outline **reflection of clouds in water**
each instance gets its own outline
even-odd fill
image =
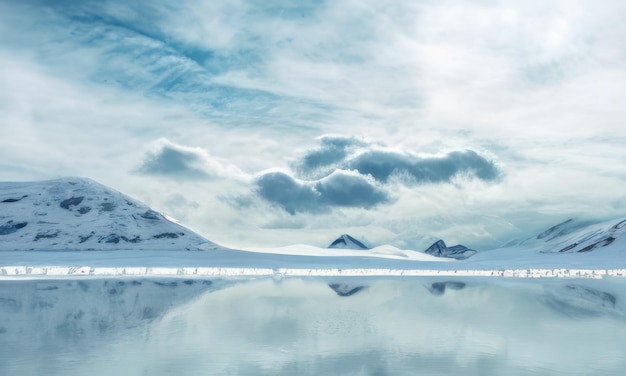
[[[369,288],[349,297],[340,297],[323,282],[297,280],[267,281],[245,283],[204,295],[171,311],[137,336],[129,336],[84,362],[86,368],[76,367],[77,375],[89,368],[91,374],[111,374],[110,364],[116,364],[124,374],[134,375],[187,374],[201,373],[251,375],[311,375],[326,374],[349,375],[412,375],[416,373],[482,375],[490,372],[498,374],[583,374],[590,371],[617,375],[626,365],[626,352],[621,345],[626,328],[619,318],[604,316],[580,318],[569,317],[543,304],[538,297],[546,291],[540,284],[529,282],[506,287],[471,283],[462,290],[446,290],[442,296],[434,296],[427,290],[431,283],[420,280],[375,282]]]

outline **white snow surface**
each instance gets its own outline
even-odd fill
[[[295,255],[306,256],[329,257],[369,257],[418,261],[449,262],[452,260],[432,256],[424,253],[411,250],[405,250],[389,245],[384,245],[365,250],[361,249],[341,248],[323,248],[302,244],[278,247],[268,248],[270,247],[247,248],[246,251],[250,252],[276,254],[277,255]]]

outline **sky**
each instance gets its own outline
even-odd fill
[[[626,217],[626,107],[621,103],[626,97],[626,3],[618,0],[402,1],[256,1],[234,0],[129,1],[121,0],[0,1],[0,181],[46,180],[64,176],[86,176],[138,199],[214,241],[231,247],[278,246],[297,244],[325,246],[342,233],[377,244],[421,250],[437,239],[482,250],[500,247],[513,239],[526,237],[572,217],[596,220]]]

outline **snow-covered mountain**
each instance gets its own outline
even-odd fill
[[[161,214],[151,209],[147,206],[117,191],[85,178],[64,178],[41,182],[0,182],[0,251],[33,250],[193,250],[217,248],[215,244],[195,233],[167,219]]]
[[[534,237],[525,240],[519,243],[517,246],[537,250],[542,253],[582,253],[600,251],[604,249],[617,248],[626,249],[626,218],[621,219],[608,221],[600,223],[591,224],[585,221],[574,219],[569,219],[548,229]]]
[[[328,247],[329,248],[349,249],[366,250],[372,248],[362,242],[347,234],[343,234],[332,242]]]
[[[462,245],[456,245],[448,247],[443,240],[439,240],[424,251],[424,253],[432,255],[438,257],[453,258],[459,260],[463,260],[468,258],[475,254],[476,250],[472,250]]]

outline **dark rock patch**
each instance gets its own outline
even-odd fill
[[[588,239],[588,238],[573,243],[565,247],[558,251],[560,253],[568,252],[569,251],[582,253],[591,251],[599,247],[604,247],[609,245],[613,243],[616,239],[614,236],[608,235],[599,240],[580,249],[576,251],[573,251],[576,247],[580,245],[580,243]]]
[[[114,203],[108,202],[104,202],[99,205],[100,209],[98,209],[102,212],[110,212],[114,210],[116,206]]]
[[[0,225],[0,235],[8,235],[16,232],[20,229],[26,227],[28,224],[28,222],[20,222],[16,223],[11,220],[12,221],[8,221],[5,225]]]
[[[79,236],[79,243],[84,243],[89,240],[89,239],[93,237],[94,233],[95,232],[92,232],[88,235],[84,235]]]
[[[120,242],[121,238],[120,236],[113,234],[111,234],[105,237],[101,237],[98,241],[98,243],[105,242],[103,243],[117,244]]]
[[[615,237],[611,236],[609,236],[609,237],[605,239],[600,242],[599,241],[601,247],[607,246],[613,243],[616,239]]]
[[[35,236],[34,241],[37,241],[41,239],[46,239],[57,238],[60,233],[60,231],[54,231],[56,232],[50,231],[46,232],[39,233]]]
[[[78,213],[82,215],[90,212],[91,211],[91,207],[85,206],[78,208]]]
[[[603,247],[609,245],[615,241],[617,239],[613,238],[615,237],[609,236],[597,242],[585,247],[578,251],[579,252],[587,252],[592,250],[598,247]]]
[[[566,229],[564,229],[564,226],[568,224],[574,220],[571,218],[563,222],[552,227],[538,235],[537,234],[537,239],[543,239],[551,235],[555,235],[549,240],[551,240],[558,236],[566,234]]]
[[[149,210],[142,214],[140,214],[140,217],[145,219],[152,220],[159,220],[160,218],[159,214],[156,212],[152,210]]]
[[[19,198],[9,198],[2,201],[0,201],[0,202],[5,203],[11,203],[18,202],[24,198],[28,197],[28,195],[25,195]]]
[[[579,244],[577,243],[573,243],[569,245],[558,251],[559,253],[566,252],[574,248]]]
[[[70,207],[80,205],[84,199],[84,196],[81,196],[77,197],[72,197],[68,199],[61,201],[60,206],[62,208],[69,210],[71,210]]]
[[[134,236],[133,238],[129,238],[125,236],[120,236],[116,234],[110,234],[108,235],[103,237],[99,237],[98,242],[98,243],[102,243],[117,244],[121,242],[119,241],[122,241],[130,243],[137,243],[141,242],[141,238],[138,236]]]
[[[192,285],[196,283],[196,281],[192,280],[185,280],[181,283],[188,285]]]
[[[622,228],[626,226],[626,220],[622,220],[611,228],[611,230],[615,231]]]
[[[162,233],[154,236],[152,237],[156,239],[171,238],[169,239],[177,238],[184,235],[184,233],[176,233],[166,232],[168,233]]]
[[[127,242],[132,243],[137,243],[141,242],[141,238],[139,236],[135,236],[131,238],[128,238],[124,236],[122,236],[122,239]]]
[[[588,252],[592,250],[596,247],[596,244],[592,244],[583,248],[576,252],[585,253],[583,252]]]

